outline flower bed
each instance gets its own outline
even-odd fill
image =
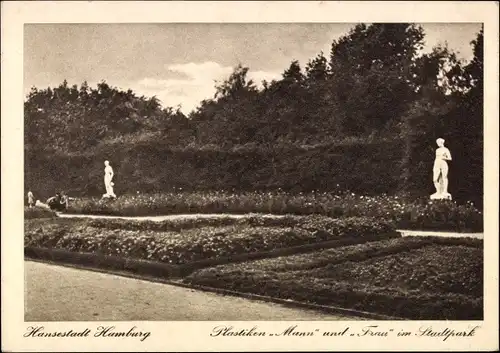
[[[440,200],[438,201],[431,201],[427,203],[422,203],[414,207],[407,207],[403,215],[397,219],[397,224],[400,229],[413,229],[422,230],[427,229],[431,230],[444,231],[475,232],[483,232],[483,216],[481,212],[474,207],[472,203],[468,203],[464,205],[457,205],[454,201]]]
[[[420,320],[446,319],[450,320],[481,319],[483,315],[482,307],[483,289],[483,263],[482,240],[430,238],[401,238],[361,244],[303,254],[254,261],[238,264],[231,264],[198,270],[183,280],[188,283],[297,300],[337,306]]]
[[[360,243],[371,239],[375,236],[382,238],[398,237],[399,235],[390,224],[366,218],[328,219],[324,217],[301,217],[294,226],[260,226],[258,217],[252,221],[258,225],[239,224],[182,229],[180,226],[179,231],[155,229],[127,229],[127,226],[138,227],[136,223],[128,221],[111,223],[122,227],[112,227],[93,226],[97,222],[81,221],[56,220],[45,223],[27,221],[25,228],[25,247],[33,247],[63,249],[67,251],[93,253],[118,256],[142,260],[149,260],[175,264],[184,264],[209,259],[219,259],[241,254],[254,253],[333,240],[350,239]],[[159,225],[169,229],[174,223],[165,222]],[[153,223],[147,223],[151,228]]]
[[[431,244],[439,244],[448,246],[453,245],[458,245],[478,249],[482,249],[483,241],[479,239],[467,238],[425,237],[407,237],[403,238],[397,238],[380,241],[375,241],[321,250],[313,253],[307,253],[253,261],[239,264],[234,266],[240,269],[246,269],[250,270],[256,268],[264,271],[271,270],[277,272],[282,272],[304,270],[312,269],[333,264],[337,264],[349,261],[359,262],[374,258],[381,257],[422,248]]]
[[[321,234],[321,232],[334,232],[353,231],[352,227],[356,227],[356,231],[360,234],[374,234],[389,233],[394,231],[393,225],[389,222],[377,220],[372,218],[362,217],[354,217],[338,219],[319,215],[303,216],[295,216],[287,215],[280,217],[250,216],[241,218],[225,217],[203,218],[184,218],[161,221],[110,219],[99,219],[89,220],[88,224],[93,227],[111,229],[138,230],[167,231],[178,231],[209,226],[216,227],[226,226],[267,227],[296,227],[306,229]]]
[[[177,232],[183,230],[211,226],[216,227],[236,225],[247,226],[259,226],[272,227],[276,226],[289,227],[297,225],[299,219],[304,217],[290,216],[281,216],[276,218],[256,216],[252,216],[241,218],[237,218],[229,217],[219,217],[185,218],[173,219],[162,221],[139,220],[111,219],[95,219],[89,220],[89,225],[93,227],[111,229],[142,230],[165,231],[173,231]]]
[[[319,214],[331,217],[353,217],[362,216],[380,218],[392,221],[398,228],[425,230],[442,230],[464,232],[479,232],[483,230],[483,214],[470,203],[460,205],[452,201],[433,201],[423,200],[410,202],[396,196],[388,196],[384,195],[369,197],[345,193],[340,195],[331,193],[290,194],[282,192],[259,192],[234,194],[229,192],[180,192],[174,193],[143,195],[122,195],[117,200],[105,201],[97,199],[82,199],[74,201],[70,204],[69,213],[131,216],[160,215],[186,213],[260,213],[306,215]]]

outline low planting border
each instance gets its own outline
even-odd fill
[[[55,249],[35,247],[25,247],[24,253],[26,258],[73,264],[116,270],[126,271],[139,274],[163,277],[164,278],[177,278],[186,276],[194,271],[202,268],[265,258],[276,257],[308,252],[320,249],[324,249],[356,244],[379,240],[401,237],[398,233],[390,233],[361,237],[363,238],[351,237],[316,243],[252,253],[241,254],[215,259],[208,259],[180,265],[173,265],[165,263],[99,254],[100,253],[89,253],[73,252],[61,249]]]
[[[137,274],[162,277],[166,278],[173,277],[180,277],[180,270],[179,266],[156,262],[133,259],[115,256],[111,256],[94,253],[85,253],[66,251],[68,250],[33,247],[24,247],[24,253],[25,259],[36,260],[45,260],[50,262],[77,265],[88,267],[92,267],[109,270],[125,271]]]

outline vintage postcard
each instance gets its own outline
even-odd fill
[[[498,2],[209,2],[25,2],[2,2],[2,351],[221,351],[498,350]]]

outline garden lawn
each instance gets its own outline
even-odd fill
[[[483,319],[483,240],[456,238],[423,237],[419,238],[398,238],[341,247],[308,253],[218,266],[195,271],[183,280],[187,283],[222,288],[238,291],[360,310],[410,319],[427,320],[464,320]]]
[[[460,205],[452,201],[407,200],[396,196],[364,196],[347,193],[338,194],[326,193],[291,194],[283,192],[257,192],[237,193],[213,191],[215,192],[175,192],[160,194],[119,196],[117,200],[101,200],[97,198],[89,198],[76,200],[71,203],[67,213],[130,216],[160,215],[188,213],[259,213],[305,215],[317,214],[335,218],[360,216],[380,218],[393,222],[395,226],[401,229],[433,230],[463,232],[481,232],[483,228],[483,214],[471,203]]]
[[[232,256],[250,254],[330,241],[344,243],[360,243],[376,239],[401,237],[390,223],[369,218],[357,217],[341,219],[335,219],[322,216],[308,216],[306,217],[287,217],[283,219],[270,219],[262,217],[254,217],[250,219],[235,221],[227,219],[195,220],[191,219],[159,222],[142,222],[123,220],[83,220],[63,219],[47,220],[35,219],[25,221],[25,248],[44,248],[64,250],[74,252],[116,256],[133,259],[155,261],[175,265],[181,265],[203,260],[231,258]]]

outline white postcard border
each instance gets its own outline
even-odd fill
[[[99,2],[47,1],[41,2],[2,2],[2,82],[2,129],[1,133],[2,157],[2,349],[8,351],[227,351],[312,350],[316,351],[347,350],[492,350],[498,349],[498,149],[498,2],[405,2],[280,2],[143,2],[127,1]],[[388,330],[417,332],[422,326],[431,326],[437,330],[447,327],[456,330],[466,330],[479,325],[474,337],[465,339],[456,338],[447,340],[425,337],[319,337],[210,337],[213,327],[221,324],[244,328],[258,326],[259,330],[278,333],[294,323],[281,321],[249,322],[212,322],[208,321],[170,322],[85,322],[41,323],[49,330],[96,328],[100,325],[112,324],[124,330],[132,326],[151,331],[151,336],[142,342],[137,339],[63,338],[22,338],[28,327],[36,323],[24,323],[23,197],[23,24],[28,23],[87,23],[201,22],[460,22],[483,22],[485,43],[485,144],[484,148],[485,222],[485,272],[484,321],[383,321],[355,322],[339,321],[297,322],[301,330],[340,330],[348,326],[359,331],[365,325],[377,325]]]

